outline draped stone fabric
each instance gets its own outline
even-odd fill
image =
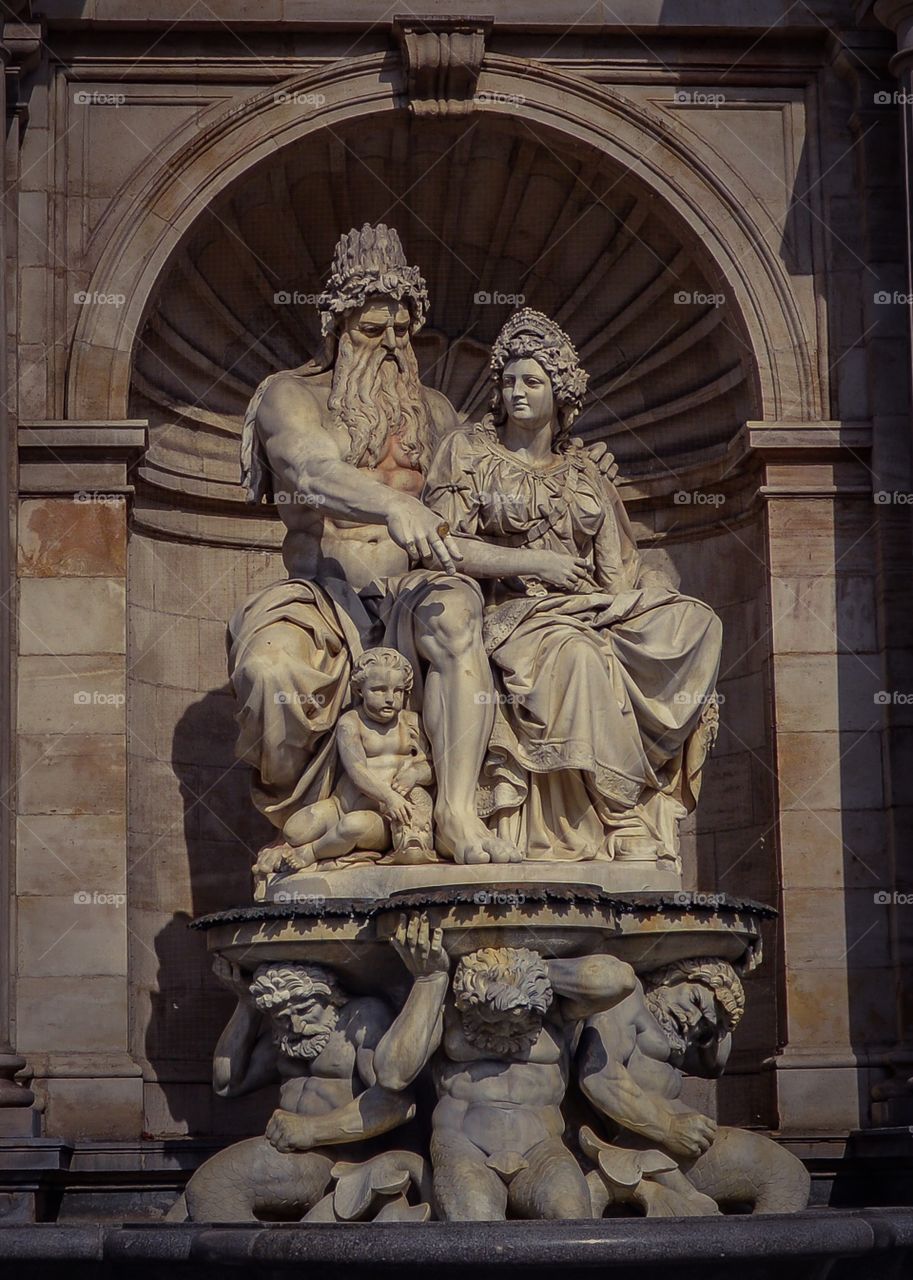
[[[530,466],[503,447],[488,421],[444,439],[430,467],[423,498],[460,534],[508,545],[547,549],[589,559],[590,578],[577,593],[557,590],[528,577],[484,582],[486,604],[484,638],[498,683],[495,723],[481,782],[482,809],[502,834],[518,841],[530,859],[612,858],[619,836],[654,838],[662,856],[675,857],[674,820],[694,808],[706,743],[701,714],[712,698],[719,665],[721,634],[720,621],[708,606],[650,578],[643,568],[622,502],[581,446],[574,446],[547,466]]]
[[[350,678],[352,662],[370,645],[385,644],[399,649],[412,662],[415,678],[409,705],[420,711],[424,684],[422,664],[416,644],[417,619],[430,592],[447,593],[455,578],[440,571],[420,569],[377,581],[360,594],[342,579],[327,578],[318,583],[298,578],[281,580],[256,593],[237,610],[229,624],[229,671],[239,708],[236,716],[239,732],[235,754],[254,769],[252,795],[256,806],[280,829],[293,811],[331,795],[338,767],[333,731],[340,716],[351,704]],[[462,586],[480,594],[477,583],[461,577]]]
[[[499,833],[518,843],[532,860],[612,858],[620,837],[649,837],[666,857],[675,857],[675,820],[694,808],[706,745],[702,712],[713,692],[720,655],[721,625],[709,607],[651,579],[643,569],[622,502],[582,448],[574,446],[548,467],[530,467],[503,448],[490,424],[448,435],[431,463],[424,498],[460,535],[588,557],[592,567],[590,581],[577,593],[554,590],[529,577],[478,582],[456,575],[485,601],[483,638],[495,679],[495,722],[479,787],[479,810]],[[239,705],[237,754],[254,768],[254,801],[278,828],[294,810],[331,794],[337,766],[332,730],[349,701],[350,664],[368,644],[392,644],[409,658],[416,674],[410,704],[421,709],[424,672],[415,637],[428,596],[453,589],[454,576],[419,568],[358,594],[343,580],[277,582],[249,599],[230,621],[229,669]]]

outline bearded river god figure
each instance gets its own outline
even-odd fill
[[[677,825],[696,805],[703,765],[716,733],[720,620],[644,563],[617,490],[612,455],[570,436],[588,382],[570,338],[544,314],[524,308],[507,321],[492,348],[490,414],[465,424],[444,396],[422,385],[412,341],[429,309],[424,283],[391,229],[367,226],[341,237],[320,306],[326,350],[315,362],[271,375],[256,390],[243,423],[242,465],[251,500],[273,499],[284,523],[285,579],[252,596],[230,620],[230,673],[238,705],[238,755],[252,767],[254,801],[277,831],[255,860],[255,902],[202,919],[217,975],[238,1003],[214,1051],[213,1085],[223,1098],[276,1088],[262,1132],[221,1151],[198,1168],[169,1216],[174,1220],[335,1222],[551,1220],[801,1210],[809,1192],[803,1165],[768,1137],[722,1126],[681,1102],[682,1076],[718,1077],[745,1004],[741,978],[760,962],[762,905],[682,892]]]
[[[364,649],[379,643],[406,655],[414,674],[408,700],[430,752],[433,823],[431,860],[464,863],[624,861],[668,869],[672,876],[625,887],[676,887],[678,821],[693,808],[715,725],[714,686],[719,662],[720,626],[711,610],[645,570],[611,474],[611,457],[569,437],[588,382],[569,338],[543,315],[526,309],[510,319],[492,349],[493,414],[467,429],[443,396],[422,386],[411,340],[428,311],[425,287],[417,268],[407,265],[395,231],[366,226],[341,238],[320,307],[327,350],[319,361],[268,377],[255,392],[246,416],[241,460],[251,499],[274,498],[287,530],[282,554],[290,576],[252,597],[231,620],[230,671],[239,706],[238,754],[254,768],[254,800],[279,831],[257,862],[264,896],[271,873],[295,871],[326,858],[322,875],[369,861],[404,862],[387,840],[327,838],[325,854],[313,852],[344,771],[338,727],[352,704],[350,672]]]

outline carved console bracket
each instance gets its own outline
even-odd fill
[[[485,41],[493,26],[492,17],[425,17],[409,15],[393,17],[393,33],[400,47],[405,69],[410,110],[418,116],[467,115],[473,108],[473,98],[485,49]]]

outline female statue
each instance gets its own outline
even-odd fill
[[[480,782],[480,809],[491,827],[533,859],[677,859],[676,820],[694,808],[702,763],[715,731],[715,690],[722,630],[713,610],[645,570],[618,490],[569,431],[583,400],[587,379],[571,340],[540,312],[524,308],[506,323],[492,348],[491,366],[495,384],[491,413],[470,429],[453,431],[440,443],[427,474],[423,500],[437,512],[463,554],[457,572],[476,580],[484,601],[483,640],[495,674],[495,720]]]

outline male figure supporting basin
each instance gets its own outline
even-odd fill
[[[431,1147],[435,1196],[441,1218],[453,1221],[503,1220],[507,1218],[574,1219],[592,1216],[588,1184],[576,1159],[563,1142],[565,1123],[561,1110],[582,1021],[597,1010],[609,1008],[632,992],[636,981],[630,965],[606,955],[548,960],[527,948],[486,948],[462,957],[454,974],[451,995],[444,1006],[442,1044],[432,1063],[438,1101],[434,1114]]]
[[[385,999],[346,993],[335,974],[321,965],[278,962],[259,966],[249,983],[236,966],[220,956],[215,963],[216,976],[238,996],[238,1004],[215,1049],[213,1075],[214,1090],[225,1098],[247,1093],[280,1080],[280,1104],[267,1125],[266,1134],[234,1144],[206,1161],[196,1172],[169,1217],[202,1221],[256,1221],[260,1215],[300,1218],[320,1202],[342,1160],[360,1164],[373,1160],[380,1169],[382,1186],[388,1183],[391,1168],[418,1171],[424,1166],[417,1152],[388,1150],[372,1141],[409,1121],[416,1111],[411,1085],[436,1046],[437,1022],[450,968],[439,931],[433,931],[424,917],[403,918],[391,941],[414,980],[405,1002],[396,1017]]]

